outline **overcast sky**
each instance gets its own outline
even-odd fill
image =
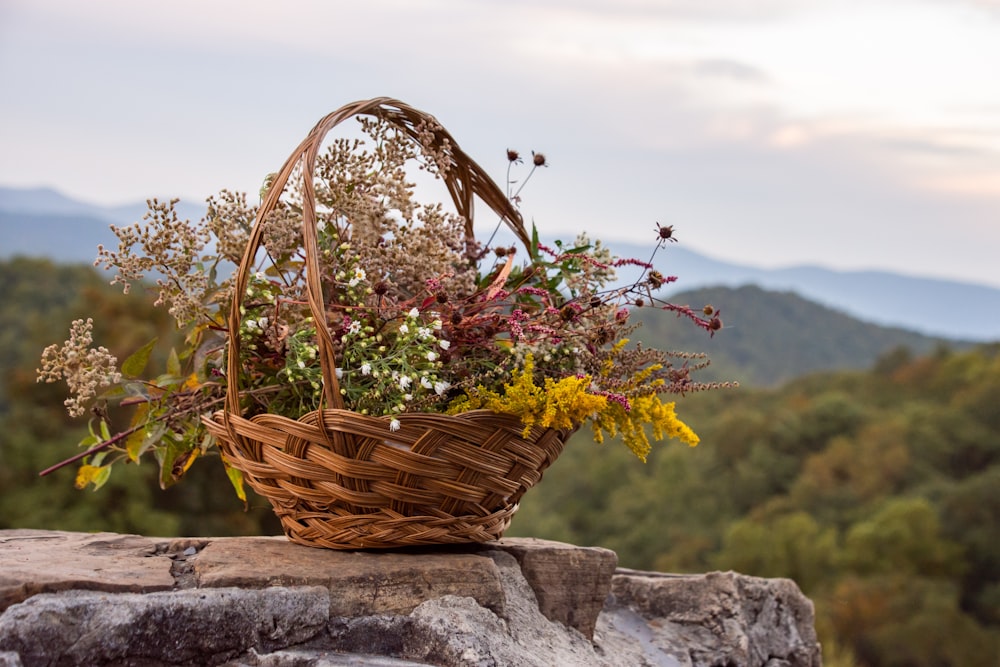
[[[0,185],[49,186],[96,204],[119,204],[162,195],[198,201],[224,187],[256,192],[265,173],[276,170],[317,119],[346,102],[387,94],[432,113],[498,181],[504,178],[506,147],[545,152],[552,166],[532,178],[521,209],[546,232],[567,235],[584,228],[600,239],[650,240],[656,223],[673,224],[684,246],[720,259],[767,267],[814,264],[840,269],[877,269],[1000,285],[1000,0],[438,0],[268,1],[0,0]]]

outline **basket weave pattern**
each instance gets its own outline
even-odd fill
[[[536,427],[526,433],[519,417],[480,410],[458,415],[415,413],[397,415],[400,428],[391,432],[388,417],[371,417],[345,409],[340,393],[332,342],[326,326],[317,326],[319,357],[323,373],[325,407],[294,420],[274,413],[242,417],[238,382],[227,387],[226,408],[205,419],[206,426],[216,438],[227,464],[241,471],[248,486],[270,501],[289,540],[306,545],[338,549],[377,548],[489,541],[503,536],[523,494],[541,479],[542,473],[559,455],[570,433]],[[340,122],[358,115],[378,115],[417,140],[419,125],[436,122],[431,116],[387,97],[350,104],[323,118],[287,160],[265,196],[235,280],[234,301],[229,323],[230,331],[239,331],[241,302],[262,237],[262,220],[275,209],[290,177],[300,169],[303,204],[303,233],[309,306],[318,325],[327,323],[319,273],[313,174],[319,147],[327,133]],[[461,150],[445,130],[435,131],[435,144],[449,154],[451,166],[443,176],[457,211],[466,219],[466,238],[473,239],[473,200],[477,197],[502,219],[525,245],[530,243],[520,216],[501,189]],[[227,377],[240,378],[239,336],[229,335]]]

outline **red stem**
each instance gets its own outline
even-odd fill
[[[117,434],[107,440],[100,443],[83,452],[50,467],[40,472],[38,476],[45,476],[55,471],[80,460],[90,455],[108,448],[137,431],[141,429],[144,425],[138,425]]]

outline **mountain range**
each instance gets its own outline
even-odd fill
[[[991,286],[878,271],[838,271],[816,266],[800,266],[772,269],[726,262],[671,244],[657,259],[661,272],[680,277],[662,293],[669,299],[678,292],[717,286],[739,287],[753,284],[767,290],[788,292],[859,319],[884,326],[902,328],[933,337],[967,341],[1000,341],[1000,289]],[[73,199],[49,188],[13,188],[0,186],[0,259],[16,256],[45,257],[58,262],[93,262],[98,244],[116,245],[116,239],[109,229],[109,224],[124,225],[140,220],[147,207],[144,202],[115,207],[104,207]],[[605,238],[606,245],[618,256],[646,259],[652,248]],[[182,201],[176,205],[180,217],[196,220],[204,214],[205,204]]]

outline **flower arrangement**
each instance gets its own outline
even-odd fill
[[[650,260],[616,258],[603,244],[582,234],[571,242],[542,243],[535,229],[517,235],[523,247],[474,238],[467,217],[417,197],[416,180],[439,184],[456,165],[449,157],[447,134],[431,119],[417,124],[409,134],[377,115],[359,117],[359,137],[335,139],[317,158],[310,191],[289,181],[280,200],[261,217],[245,195],[225,190],[208,200],[207,214],[198,224],[179,219],[173,202],[152,201],[142,223],[112,229],[120,241],[117,249],[99,247],[95,264],[116,272],[112,283],[149,289],[157,305],[167,308],[184,334],[184,346],[171,351],[160,373],[146,373],[155,340],[119,364],[106,348],[92,346],[92,320],[74,321],[69,340],[42,352],[39,381],[65,380],[73,394],[65,403],[71,415],[93,414],[92,427],[83,452],[63,463],[81,462],[76,485],[101,487],[116,463],[156,458],[164,487],[178,481],[196,459],[212,451],[217,439],[205,426],[205,418],[223,407],[235,383],[240,385],[238,409],[245,415],[280,414],[293,419],[328,406],[331,388],[344,409],[383,420],[390,435],[400,429],[401,417],[411,413],[463,414],[478,409],[517,416],[526,433],[536,427],[569,433],[588,423],[597,442],[616,435],[643,461],[651,449],[649,438],[673,437],[694,446],[699,437],[677,417],[671,396],[719,386],[694,380],[694,373],[709,362],[702,354],[667,351],[629,344],[635,307],[661,308],[685,318],[711,335],[723,326],[718,312],[708,305],[701,311],[660,300],[655,291],[674,280],[654,269],[653,260],[674,238],[674,227],[657,224]],[[548,160],[534,152],[527,166],[517,151],[507,150],[507,199],[519,206],[524,185]],[[315,210],[314,238],[318,252],[312,276],[304,252],[304,210]],[[129,424],[112,424],[107,403],[133,407]],[[227,266],[254,264],[241,295]],[[318,322],[308,280],[319,280],[326,322]],[[616,268],[639,267],[641,277],[626,286],[616,285]],[[337,368],[325,374],[320,339],[329,340]],[[263,251],[247,247],[257,224],[263,236]],[[242,474],[229,467],[231,480],[242,497]],[[229,359],[232,342],[238,343],[239,360]],[[513,179],[516,169],[529,170],[519,183]]]

